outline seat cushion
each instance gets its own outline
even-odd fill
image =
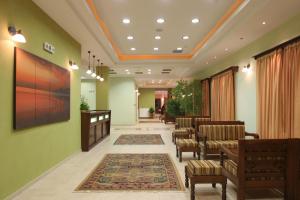
[[[218,162],[211,160],[189,160],[187,166],[189,169],[193,174],[193,175],[210,176],[215,176],[222,175],[222,169]]]
[[[223,145],[228,148],[237,148],[238,146],[238,140],[229,140],[221,141],[223,140],[218,140],[216,141],[206,141],[207,146],[207,150],[216,150],[221,149],[219,148]],[[204,146],[203,142],[200,142],[200,146],[202,147]]]
[[[198,142],[193,139],[179,139],[178,141],[177,139],[176,145],[181,148],[182,147],[198,147]]]
[[[237,165],[234,161],[230,160],[224,160],[224,168],[229,172],[235,176],[237,176]]]

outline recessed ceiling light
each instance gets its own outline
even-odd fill
[[[225,47],[225,51],[228,51],[230,49],[226,48]]]
[[[154,51],[158,51],[160,49],[158,47],[154,47],[153,49]]]
[[[149,74],[151,74],[151,71],[146,72]]]
[[[214,59],[218,58],[216,57],[218,56],[214,56]]]
[[[156,36],[155,37],[156,40],[160,40],[162,38],[158,35]]]
[[[193,20],[192,18],[192,23],[195,23],[193,24],[199,23],[199,19],[198,18],[194,18]]]
[[[125,24],[129,24],[130,23],[130,19],[126,18],[125,18],[121,21]]]
[[[127,73],[128,74],[130,74],[129,70]]]
[[[207,64],[209,64],[208,60],[206,63]]]
[[[130,70],[127,69],[124,71],[128,72]]]
[[[263,20],[262,25],[266,25],[266,22],[264,21]]]
[[[163,18],[159,18],[155,21],[157,21],[157,23],[161,24],[165,22],[165,21]]]
[[[148,69],[148,71],[151,71],[151,69]]]
[[[181,47],[177,47],[177,50],[180,51],[184,48]]]
[[[190,37],[186,35],[182,37],[184,40],[190,39],[188,38]]]
[[[135,51],[137,49],[133,47],[129,49],[132,51]]]
[[[133,36],[129,35],[131,36],[127,36],[128,41],[129,40],[133,40]]]

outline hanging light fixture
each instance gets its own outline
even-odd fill
[[[24,36],[21,32],[21,30],[15,30],[17,29],[13,26],[9,26],[8,29],[9,32],[12,37],[12,40],[16,42],[22,43],[26,43],[26,40]]]
[[[100,79],[101,82],[105,81],[104,80],[103,75],[100,73],[101,74]],[[101,66],[100,71],[101,73],[101,69],[103,65],[103,63],[101,63]]]
[[[71,69],[74,70],[78,70],[79,68],[77,64],[73,61],[70,60],[69,63]]]
[[[95,72],[95,55],[93,55],[93,68],[92,72],[93,72],[91,76],[94,78],[97,76]]]
[[[90,68],[90,55],[91,51],[88,51],[89,56],[89,60],[88,69],[86,72],[87,74],[91,74],[92,72]]]
[[[101,78],[99,74],[99,70],[97,70],[97,67],[100,67],[99,63],[100,61],[100,59],[97,59],[98,65],[96,67],[96,72],[97,76],[96,77],[99,81],[100,79]]]

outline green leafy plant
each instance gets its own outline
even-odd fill
[[[89,106],[84,97],[81,97],[80,111],[81,110],[89,110]]]
[[[151,115],[152,114],[154,113],[154,108],[152,107],[150,107],[148,111]]]
[[[171,116],[171,117],[175,117],[178,116],[183,115],[183,113],[181,109],[180,108],[180,104],[178,100],[174,99],[169,99],[167,102],[166,110],[167,114]]]

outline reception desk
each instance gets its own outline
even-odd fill
[[[81,143],[82,151],[88,151],[106,137],[110,135],[111,115],[111,111],[109,110],[92,110],[90,111],[82,111],[81,114]]]

